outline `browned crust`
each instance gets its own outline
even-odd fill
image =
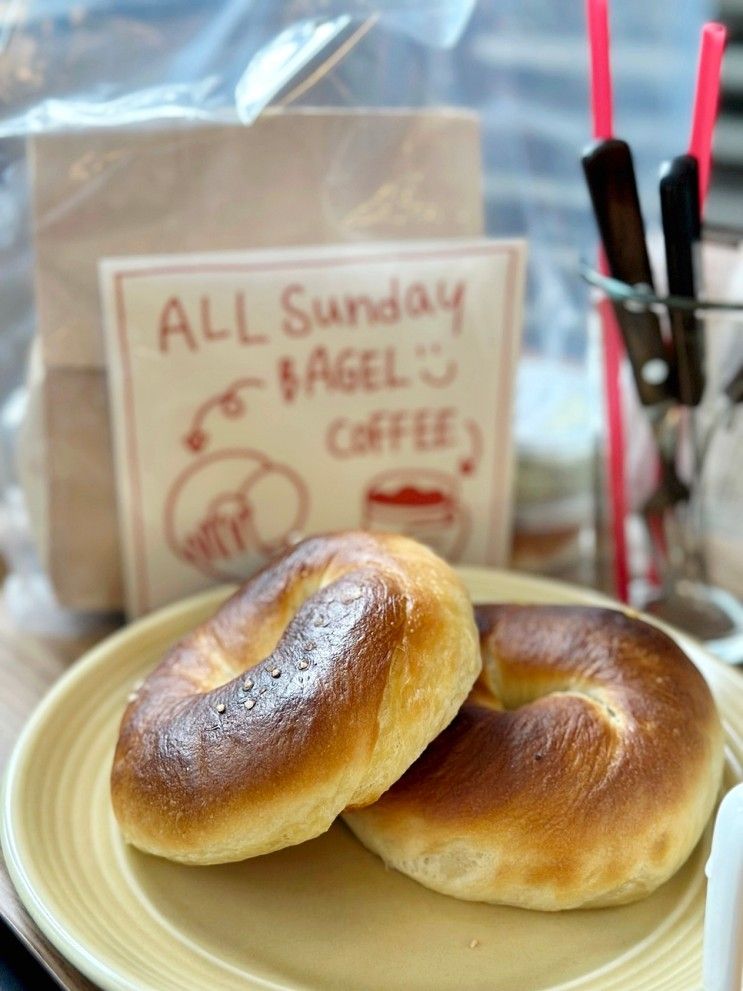
[[[657,628],[619,611],[591,607],[494,605],[475,608],[485,667],[459,715],[376,805],[358,815],[359,831],[365,841],[378,837],[392,865],[399,846],[401,860],[414,858],[425,844],[410,839],[416,830],[430,840],[430,849],[461,840],[475,850],[507,851],[514,866],[492,879],[492,901],[510,886],[547,886],[559,901],[561,891],[578,904],[582,885],[595,902],[640,874],[655,873],[661,881],[689,852],[710,812],[721,770],[721,728],[714,703],[704,679],[675,642]],[[605,877],[586,882],[587,864],[592,872],[603,862]]]
[[[353,533],[314,538],[303,542],[244,585],[213,617],[174,646],[144,684],[124,713],[112,768],[111,787],[114,810],[127,838],[148,850],[197,859],[218,840],[222,822],[228,831],[244,820],[247,835],[252,817],[295,797],[298,810],[317,787],[337,778],[352,794],[358,781],[345,782],[349,766],[362,776],[378,741],[380,712],[396,652],[405,643],[409,648],[429,634],[435,608],[411,579],[410,566],[397,552],[413,543],[402,538]],[[422,568],[450,569],[426,550],[419,547]],[[476,672],[472,668],[468,683],[458,688],[464,695]],[[443,672],[443,676],[461,680],[461,672]]]
[[[496,808],[509,816],[519,812],[524,826],[541,817],[547,801],[556,796],[571,832],[576,828],[575,813],[590,832],[601,818],[628,814],[631,794],[631,816],[651,811],[661,802],[676,801],[688,789],[688,776],[707,760],[710,729],[718,723],[715,706],[703,677],[678,646],[660,630],[617,611],[587,607],[492,606],[476,610],[486,667],[459,715],[385,797],[385,802],[409,801],[429,810],[429,816],[465,824]],[[534,700],[511,711],[493,710],[501,701],[488,682],[488,658],[495,658],[503,687],[529,683]],[[582,694],[559,696],[560,689]],[[555,796],[554,781],[561,782]]]

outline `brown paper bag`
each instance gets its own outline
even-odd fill
[[[31,383],[31,415],[24,432],[22,458],[36,470],[24,472],[38,546],[61,603],[79,609],[110,609],[122,606],[118,531],[98,287],[98,261],[105,257],[405,239],[476,236],[483,228],[479,135],[476,117],[456,111],[307,111],[268,113],[250,127],[177,125],[142,131],[122,129],[32,137],[30,151],[36,259],[36,301],[40,359]]]

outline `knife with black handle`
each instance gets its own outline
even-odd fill
[[[653,282],[631,152],[626,142],[614,138],[597,141],[582,154],[582,163],[595,215],[609,268],[613,277],[634,286],[641,285],[653,289]],[[653,406],[675,398],[675,377],[672,356],[664,341],[658,316],[650,310],[634,311],[615,301],[614,305],[641,403],[646,406]]]
[[[686,154],[678,156],[662,167],[659,185],[667,270],[669,295],[691,298],[696,298],[696,262],[701,234],[698,165],[695,156]],[[672,339],[675,353],[677,388],[680,403],[690,407],[698,405],[704,392],[704,341],[702,327],[694,312],[669,306],[669,315]]]

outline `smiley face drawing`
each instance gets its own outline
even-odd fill
[[[288,547],[298,539],[306,522],[309,504],[308,489],[298,474],[290,467],[272,462],[265,454],[248,448],[219,450],[201,457],[180,474],[169,491],[164,510],[164,530],[168,547],[178,558],[210,578],[222,581],[241,581],[267,560]]]
[[[440,343],[436,342],[428,345],[416,345],[415,353],[419,363],[419,378],[425,384],[437,388],[445,388],[455,380],[458,373],[458,363],[453,359],[445,359],[443,355],[443,349]]]

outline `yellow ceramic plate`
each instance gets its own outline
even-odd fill
[[[2,841],[8,867],[22,900],[41,929],[68,959],[104,989],[151,991],[279,989],[321,989],[325,991],[558,991],[689,991],[700,987],[705,840],[678,874],[651,897],[633,906],[550,915],[462,902],[429,891],[385,867],[338,822],[326,835],[304,845],[238,864],[199,868],[181,866],[141,854],[121,843],[109,804],[108,773],[120,715],[132,683],[146,673],[175,638],[211,613],[225,594],[224,588],[188,600],[137,623],[98,646],[54,687],[26,728],[8,766],[3,798]],[[743,760],[743,689],[740,676],[717,663],[691,642],[678,637],[709,680],[725,720],[728,741],[727,786],[740,779]],[[600,601],[597,596],[568,587],[512,574],[470,569],[464,575],[476,600]]]

